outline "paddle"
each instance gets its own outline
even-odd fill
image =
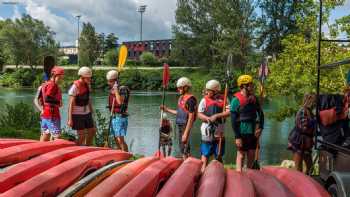
[[[230,75],[229,66],[230,65],[232,64],[232,56],[231,53],[228,57],[226,65],[226,75],[225,86],[224,95],[223,108],[223,112],[227,111],[226,110],[226,106],[228,102],[228,84],[229,79]],[[217,160],[221,162],[222,162],[222,154],[221,156],[222,142],[223,138],[221,135],[219,138],[218,149],[218,153]]]
[[[268,70],[267,63],[268,57],[261,65],[259,69],[259,73],[260,83],[259,81],[260,87],[260,91],[259,95],[260,99],[260,106],[262,107],[264,99],[264,82],[268,74]],[[259,158],[260,154],[260,135],[259,138],[257,140],[257,146],[255,152],[255,157],[254,161],[252,165],[252,169],[256,169],[259,170],[260,168]]]
[[[119,84],[119,80],[121,72],[123,69],[127,58],[127,54],[128,54],[127,48],[125,45],[121,45],[120,49],[119,47],[118,63],[117,67],[118,73],[118,77],[116,81],[117,84]],[[107,133],[107,135],[105,138],[105,142],[104,146],[106,147],[109,147],[109,136],[112,125],[113,111],[115,102],[115,98],[114,97],[110,111],[110,116],[109,125]]]
[[[162,92],[162,104],[164,107],[165,101],[165,90],[167,87],[169,83],[170,78],[170,74],[169,65],[166,63],[164,63],[163,66],[163,75],[162,80],[163,78],[162,87],[163,91]],[[159,131],[159,138],[158,155],[161,156],[160,152],[161,140],[161,131]],[[160,127],[162,127],[163,113],[164,113],[161,109],[161,116],[160,123]]]

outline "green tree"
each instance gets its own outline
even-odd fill
[[[92,66],[99,55],[99,48],[98,39],[94,28],[91,23],[83,23],[83,26],[81,34],[79,40],[79,65],[83,66],[87,66],[91,67]]]
[[[158,64],[157,58],[152,54],[154,53],[148,52],[143,52],[141,56],[140,57],[141,62],[145,65],[147,65],[154,66]]]
[[[105,51],[109,51],[111,49],[116,49],[118,44],[118,37],[113,33],[111,33],[107,35],[105,41]]]
[[[14,20],[16,21],[6,20],[3,24],[0,33],[0,39],[2,43],[3,50],[6,55],[11,58],[11,62],[17,64],[26,64],[32,66],[42,63],[44,56],[48,55],[52,55],[56,56],[58,52],[58,45],[53,38],[54,32],[50,30],[50,28],[44,25],[42,21],[35,19],[28,15],[24,15],[19,19]]]
[[[113,66],[117,65],[118,61],[118,50],[116,49],[110,49],[105,55],[104,60],[105,64],[109,66]]]
[[[247,57],[252,50],[252,40],[253,26],[255,18],[254,14],[253,1],[249,0],[236,0],[232,1],[218,0],[178,0],[178,6],[176,12],[176,25],[172,26],[175,36],[174,49],[171,55],[184,65],[198,65],[210,67],[214,64],[225,62],[228,54],[233,54],[235,60],[235,64],[244,67],[247,63]]]

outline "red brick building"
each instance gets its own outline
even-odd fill
[[[147,51],[152,53],[158,58],[164,57],[168,57],[171,53],[173,39],[165,39],[163,40],[151,40],[137,41],[123,42],[123,43],[128,49],[128,59],[135,59],[133,60],[139,59],[140,55],[144,52]]]

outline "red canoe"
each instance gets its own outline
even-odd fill
[[[262,197],[294,197],[294,194],[285,186],[274,177],[271,175],[262,172],[257,170],[248,170],[246,174],[247,174],[249,178],[253,183],[256,193],[257,196]]]
[[[7,191],[0,196],[5,197],[15,196],[17,197],[28,196],[56,196],[66,188],[82,177],[86,174],[103,166],[110,162],[114,161],[118,161],[127,159],[131,157],[130,153],[113,150],[100,150],[98,151],[90,152],[75,158],[62,163],[48,170],[47,170],[20,184]]]
[[[197,191],[197,196],[200,197],[222,197],[224,189],[225,183],[225,171],[224,167],[221,163],[216,160],[214,160],[210,162],[210,163],[206,168],[203,175],[202,176],[199,183],[199,187]]]
[[[113,174],[107,178],[87,194],[86,196],[94,197],[98,196],[99,197],[108,197],[112,196],[116,193],[123,187],[131,180],[135,177],[148,166],[152,163],[158,160],[158,158],[156,157],[146,157],[137,160],[123,167]]]
[[[1,173],[0,180],[0,194],[15,186],[31,178],[36,175],[61,163],[68,160],[83,154],[86,153],[98,150],[101,150],[101,148],[94,147],[72,146],[63,148],[41,155],[30,160],[25,161],[18,164],[12,167]]]
[[[138,175],[127,184],[114,196],[117,197],[126,197],[124,196],[133,197],[155,196],[160,185],[160,184],[165,182],[180,165],[183,161],[172,157],[167,157],[167,158],[157,161],[153,163],[145,169]]]
[[[320,184],[310,177],[305,175],[302,173],[298,171],[285,168],[277,167],[265,167],[261,170],[264,172],[274,176],[287,187],[296,195],[294,196],[303,197],[328,197],[330,196],[327,192]]]
[[[195,190],[195,186],[201,173],[201,169],[202,163],[200,160],[191,157],[187,159],[182,163],[182,164],[169,179],[165,184],[158,194],[157,196],[160,197],[190,197],[194,196]]]
[[[24,144],[3,149],[0,152],[0,167],[9,165],[24,161],[36,156],[61,148],[75,145],[75,143],[64,140],[54,140],[56,141],[44,142],[39,142],[27,144]]]
[[[31,140],[25,140],[21,139],[17,140],[11,139],[4,140],[0,139],[0,149],[7,148],[9,147],[18,145],[32,143],[37,142],[39,141]]]
[[[226,180],[224,196],[227,197],[256,197],[255,192],[253,184],[250,180],[245,174],[246,173],[241,173],[231,169],[228,169],[226,173]]]

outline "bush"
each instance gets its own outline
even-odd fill
[[[14,88],[23,87],[32,87],[33,85],[33,83],[36,79],[36,71],[34,70],[20,68],[12,72],[8,71],[1,76],[0,80],[0,84],[5,87],[16,87]]]
[[[141,66],[142,64],[142,62],[135,60],[129,59],[131,60],[127,60],[126,63],[127,66],[131,66],[132,67],[137,66]]]
[[[150,52],[143,52],[141,56],[140,57],[141,62],[145,65],[154,66],[159,66],[159,63],[155,56]]]
[[[65,57],[60,57],[58,63],[58,65],[63,66],[69,65],[69,59],[63,58]]]
[[[118,50],[114,49],[110,49],[105,55],[104,59],[104,63],[109,66],[113,66],[117,65],[118,61]]]

